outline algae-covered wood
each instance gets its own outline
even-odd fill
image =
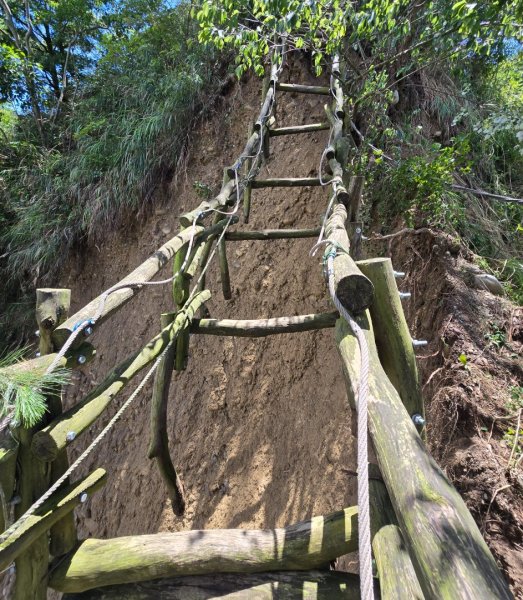
[[[395,525],[390,524],[381,528],[374,537],[372,544],[378,572],[381,596],[381,600],[424,600],[424,596],[418,581],[405,544],[402,537],[400,529]]]
[[[300,332],[322,329],[335,326],[338,316],[338,312],[332,312],[289,317],[280,317],[268,319],[250,320],[216,319],[194,319],[190,332],[198,334],[245,337],[264,337],[270,335]]]
[[[27,549],[65,515],[69,513],[81,503],[81,498],[84,493],[91,494],[105,484],[106,472],[102,469],[97,469],[93,473],[55,493],[31,515],[22,521],[18,527],[14,524],[12,531],[5,540],[0,543],[0,570],[4,569],[23,552]]]
[[[276,85],[276,89],[280,91],[287,92],[305,93],[321,95],[330,95],[330,88],[326,86],[319,86],[298,84],[282,83],[278,82]]]
[[[316,228],[314,229],[281,229],[271,230],[249,231],[240,230],[240,231],[227,232],[225,235],[225,240],[230,241],[259,240],[285,239],[306,238],[311,238],[318,237],[320,232],[320,228]]]
[[[359,269],[349,254],[349,241],[346,228],[347,210],[343,204],[337,203],[334,208],[327,222],[325,235],[326,239],[332,240],[336,245],[336,255],[333,261],[333,273],[336,295],[344,307],[352,313],[358,313],[369,307],[373,300],[374,289],[371,282]]]
[[[444,600],[489,598],[508,599],[512,597],[507,584],[463,500],[427,451],[395,388],[388,379],[380,364],[368,316],[367,312],[355,318],[363,330],[369,347],[370,363],[368,412],[369,416],[369,429],[380,468],[406,544],[423,591],[427,599]],[[357,341],[344,320],[340,319],[336,325],[336,339],[347,381],[348,394],[353,397],[359,381],[360,354]]]
[[[9,502],[13,495],[15,483],[16,464],[18,452],[18,441],[12,436],[10,431],[7,429],[0,434],[0,533],[4,531],[8,525],[7,521],[9,513]]]
[[[373,324],[376,344],[380,361],[389,379],[398,392],[409,414],[419,414],[424,415],[424,407],[421,392],[421,388],[411,336],[406,320],[399,295],[392,265],[390,258],[375,258],[357,262],[358,267],[372,282],[374,286],[375,300],[369,308]]]
[[[140,291],[140,287],[125,287],[108,295],[103,303],[102,298],[106,292],[95,298],[56,329],[53,333],[53,342],[57,347],[61,347],[72,331],[75,325],[95,316],[104,305],[102,313],[97,322],[97,326]],[[204,232],[204,227],[197,226],[193,229],[183,230],[160,248],[155,253],[119,282],[118,286],[128,284],[135,284],[149,281],[175,254],[184,244],[188,243],[193,233],[197,237]]]
[[[55,328],[66,320],[69,312],[71,296],[71,289],[64,289],[40,288],[36,290],[36,318],[39,329],[39,349],[42,355],[52,353],[53,349],[53,345],[51,337]]]
[[[64,592],[82,591],[99,586],[120,584],[173,576],[207,574],[216,572],[229,573],[251,573],[275,570],[307,570],[321,567],[335,558],[357,549],[357,508],[351,507],[326,516],[320,516],[285,528],[266,530],[205,530],[123,537],[106,540],[89,539],[82,542],[77,550],[58,565],[51,578],[51,587]]]
[[[257,574],[218,574],[169,578],[137,583],[99,588],[79,593],[64,594],[62,600],[230,600],[360,600],[359,579],[356,575],[339,572],[313,571],[305,572],[289,571]]]
[[[195,313],[210,297],[210,293],[206,290],[195,295],[193,299],[185,309],[179,313],[173,323],[156,336],[140,351],[125,361],[125,369],[119,373],[111,373],[107,379],[108,385],[102,383],[100,391],[96,396],[90,395],[67,411],[34,436],[32,447],[34,455],[41,460],[50,461],[54,459],[59,451],[73,440],[68,440],[68,433],[73,431],[75,437],[84,432],[108,406],[116,395],[130,380],[144,368],[156,359],[179,331],[188,327]]]
[[[161,476],[167,488],[173,511],[178,516],[183,515],[185,508],[185,496],[182,482],[172,462],[169,451],[169,440],[167,428],[167,410],[169,393],[176,353],[176,348],[171,345],[160,362],[155,375],[151,403],[150,440],[148,454],[149,459],[155,458]],[[161,325],[164,329],[173,321],[175,313],[163,313],[161,317]]]

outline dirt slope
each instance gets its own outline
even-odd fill
[[[278,526],[355,503],[355,462],[353,429],[332,330],[255,340],[192,337],[188,371],[174,378],[171,391],[169,417],[172,456],[183,478],[189,504],[184,519],[175,518],[155,467],[147,458],[150,385],[84,468],[103,466],[109,471],[108,484],[78,514],[81,535],[101,537],[208,527],[263,527]],[[224,165],[231,163],[243,146],[249,124],[260,107],[258,81],[234,88],[218,106],[217,114],[195,130],[185,173],[161,193],[167,201],[150,216],[138,215],[132,227],[108,234],[106,240],[71,260],[58,285],[72,288],[73,311],[128,273],[176,231],[178,214],[199,204],[198,181],[218,190]],[[318,258],[308,257],[313,240],[298,241],[244,242],[227,245],[234,299],[224,302],[214,267],[208,280],[214,296],[209,305],[212,317],[261,318],[331,310]],[[392,253],[395,267],[409,272],[404,286],[414,293],[407,313],[413,336],[431,340],[419,363],[425,382],[441,366],[426,388],[428,401],[450,382],[440,376],[452,370],[442,351],[441,331],[448,331],[448,319],[456,309],[450,271],[459,271],[459,256],[446,256],[446,246],[430,237],[398,237],[390,246],[378,242],[370,255]],[[98,359],[80,374],[66,401],[73,405],[112,367],[159,332],[159,313],[173,309],[169,287],[147,289],[92,336],[98,351]],[[250,228],[317,227],[329,198],[326,189],[254,190]],[[272,145],[276,158],[269,160],[267,176],[315,176],[327,133],[322,132],[291,139],[277,138]],[[474,431],[459,432],[467,442],[447,447],[458,435],[446,439],[440,416],[429,406],[435,424],[429,432],[434,452],[461,485],[457,467],[460,456],[478,442]],[[278,125],[302,124],[323,119],[323,97],[279,95]],[[488,537],[497,556],[510,573],[515,590],[521,591],[521,550],[514,537],[504,535]],[[71,449],[74,457],[111,417],[115,406]],[[285,76],[304,82],[313,78],[303,72]],[[514,535],[521,530],[521,513],[515,514]],[[474,509],[477,502],[462,488]],[[510,376],[497,373],[504,385]]]

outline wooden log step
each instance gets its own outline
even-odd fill
[[[313,132],[324,130],[328,130],[330,127],[330,123],[324,122],[326,123],[314,123],[305,125],[297,126],[291,126],[283,127],[279,128],[269,129],[269,136],[273,137],[280,136]]]
[[[85,592],[64,594],[61,600],[159,600],[224,600],[304,600],[359,600],[360,594],[358,576],[349,573],[329,571],[288,571],[282,572],[251,574],[226,574],[220,573],[211,575],[170,578],[93,589]]]
[[[241,231],[227,232],[225,235],[225,240],[230,241],[259,240],[287,239],[306,238],[314,238],[319,236],[320,228],[314,229],[279,229],[271,230],[249,231],[239,230]]]
[[[269,571],[306,570],[320,568],[334,559],[357,549],[357,507],[351,507],[325,516],[319,516],[284,528],[261,530],[224,529],[187,531],[122,537],[104,540],[94,539],[84,540],[75,551],[59,563],[51,574],[50,586],[60,592],[80,592],[100,586],[124,584],[159,578],[186,575],[206,575],[212,573],[261,573]]]
[[[331,92],[329,86],[317,86],[298,84],[292,84],[276,82],[276,89],[283,92],[293,92],[313,94],[322,95],[330,95]]]
[[[82,503],[83,494],[91,494],[104,485],[106,478],[106,473],[104,469],[96,469],[92,473],[61,491],[59,490],[48,499],[37,511],[22,522],[19,527],[14,528],[12,532],[0,545],[0,571],[4,570],[14,560],[37,540],[56,523],[77,506]]]
[[[206,290],[197,294],[184,312],[180,312],[172,323],[156,336],[142,349],[129,357],[109,374],[105,380],[84,399],[58,417],[43,429],[34,434],[32,441],[32,453],[42,461],[53,461],[59,452],[69,444],[92,424],[108,406],[116,395],[128,382],[144,368],[156,359],[178,332],[189,326],[195,313],[210,297],[210,293]]]
[[[251,320],[211,319],[195,319],[191,327],[191,333],[222,336],[253,337],[264,337],[269,335],[300,332],[323,329],[335,326],[336,321],[339,316],[337,312],[332,312],[289,317],[283,317],[268,319]]]
[[[282,178],[256,179],[251,182],[252,189],[274,187],[289,187],[312,186],[320,186],[321,184],[320,179],[316,177],[305,177],[301,178]],[[326,183],[330,182],[331,177],[327,176],[322,180]]]
[[[508,600],[512,597],[508,586],[464,501],[428,452],[398,394],[381,366],[369,317],[365,314],[355,317],[365,336],[369,351],[369,369],[368,425],[378,462],[407,548],[426,600],[468,598],[492,598]],[[346,388],[350,399],[357,397],[360,374],[359,344],[344,319],[340,318],[336,325],[336,339],[346,378]]]

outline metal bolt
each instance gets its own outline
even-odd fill
[[[428,341],[426,340],[420,340],[412,339],[412,344],[414,348],[426,346],[428,345]]]
[[[41,354],[39,351],[35,353],[35,355],[37,358],[41,356]]]
[[[88,326],[82,331],[84,331],[84,335],[87,337],[91,335],[93,333],[93,329],[92,326]]]
[[[362,233],[362,229],[359,227],[358,226],[355,230],[355,233],[359,235],[360,234]]]
[[[84,355],[79,355],[77,361],[80,365],[85,364],[87,359],[86,358]]]
[[[411,416],[413,422],[416,426],[423,427],[425,424],[425,420],[421,414],[417,413]]]
[[[76,437],[76,435],[77,435],[75,431],[68,431],[66,435],[66,439],[68,442],[72,442]]]
[[[9,503],[12,505],[16,505],[20,504],[21,500],[21,497],[18,495],[16,495],[12,497]]]
[[[394,277],[397,278],[403,278],[405,276],[405,272],[397,271],[393,271]]]
[[[13,574],[16,573],[16,566],[17,565],[13,564],[9,567],[8,572],[9,574]]]
[[[401,300],[408,299],[412,298],[411,297],[411,293],[409,292],[399,292],[399,296]]]
[[[40,336],[40,331],[38,330],[35,331],[35,336],[38,337]]]
[[[88,496],[87,492],[83,492],[80,496],[79,499],[81,503],[85,503],[87,501],[88,497]]]

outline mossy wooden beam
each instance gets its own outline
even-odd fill
[[[44,374],[48,367],[52,364],[58,353],[53,353],[35,358],[21,361],[7,367],[0,369],[0,373],[11,374],[19,372],[33,372],[37,374]],[[70,369],[81,368],[95,357],[96,351],[92,345],[84,341],[81,345],[68,351],[66,355],[60,359],[57,366]],[[81,362],[77,359],[82,356]]]
[[[12,435],[7,427],[1,434],[0,445],[0,533],[4,531],[8,526],[9,512],[9,503],[13,496],[15,486],[16,464],[18,452],[18,442]]]
[[[60,563],[52,574],[51,585],[54,589],[64,592],[79,592],[98,586],[122,584],[164,577],[218,573],[252,573],[276,570],[308,570],[320,567],[337,557],[357,549],[357,509],[352,507],[324,516],[320,516],[282,529],[256,530],[225,529],[190,531],[124,537],[105,540],[88,539],[82,542],[76,552]]]
[[[85,592],[65,594],[61,600],[158,600],[168,600],[251,600],[358,600],[360,596],[360,586],[358,576],[349,573],[321,571],[288,571],[283,572],[252,574],[219,574],[162,579],[138,583],[97,588]]]
[[[397,527],[397,520],[385,485],[382,480],[371,477],[369,482],[370,504],[371,536],[374,556],[376,561],[382,600],[423,600],[424,596],[420,586],[406,546]],[[391,538],[388,528],[385,535],[381,533],[388,527],[396,527],[399,538],[396,534]],[[390,546],[385,542],[390,539]],[[378,471],[377,465],[374,465]]]
[[[301,178],[280,178],[258,179],[252,181],[251,185],[253,189],[276,187],[294,187],[317,186],[321,185],[320,179],[316,177],[305,177]],[[327,177],[323,180],[327,182],[331,179]]]
[[[118,283],[120,284],[147,282],[168,262],[183,245],[189,242],[192,234],[192,229],[188,229],[181,232],[160,248],[150,257]],[[53,343],[60,348],[72,332],[76,324],[96,315],[100,308],[102,294],[86,305],[53,332]],[[124,288],[109,295],[106,299],[102,314],[97,322],[97,326],[139,292],[139,288]],[[197,237],[204,232],[204,227],[198,226],[194,229]]]
[[[310,238],[319,237],[320,228],[314,229],[281,229],[271,230],[249,231],[240,230],[240,231],[227,232],[225,235],[225,240],[230,241],[259,240],[287,239]]]
[[[350,245],[346,228],[347,211],[343,203],[337,203],[334,208],[326,224],[326,239],[332,240],[338,247],[333,262],[333,273],[336,295],[344,307],[352,313],[360,313],[371,305],[374,295],[374,289],[372,283],[359,269],[349,254]]]
[[[390,382],[380,363],[368,315],[364,313],[355,318],[363,330],[369,348],[370,362],[368,411],[370,432],[380,469],[421,587],[427,600],[454,600],[458,598],[485,598],[508,599],[512,598],[507,584],[463,500],[427,451],[395,388]],[[354,398],[359,380],[359,349],[357,341],[344,320],[340,319],[336,325],[336,339],[345,374],[349,397]]]
[[[60,450],[64,448],[89,427],[109,405],[118,392],[136,375],[144,368],[156,359],[178,332],[190,325],[195,313],[210,297],[210,293],[206,290],[195,295],[192,301],[184,310],[179,312],[173,323],[150,341],[141,351],[130,357],[98,387],[99,392],[95,396],[91,394],[36,434],[33,439],[32,450],[34,455],[42,461],[52,461]],[[126,367],[121,372],[121,366]]]
[[[369,308],[374,328],[374,333],[380,361],[387,376],[398,392],[410,416],[417,414],[424,416],[424,406],[421,392],[421,388],[411,336],[405,317],[399,295],[392,265],[390,258],[376,258],[357,262],[358,267],[374,284],[375,300]]]
[[[230,280],[230,276],[227,258],[226,249],[225,239],[223,238],[218,241],[218,256],[220,272],[220,277],[222,289],[223,296],[225,300],[229,300],[232,298],[232,294]]]
[[[284,92],[291,92],[312,94],[321,95],[330,95],[330,88],[326,86],[318,86],[297,84],[279,83],[279,81],[276,85],[276,90]]]
[[[55,328],[65,321],[69,314],[71,295],[70,289],[41,289],[36,290],[36,318],[40,334],[40,354],[48,354],[53,351],[52,334]],[[76,530],[73,513],[69,512],[51,528],[49,550],[51,555],[58,556],[66,553],[74,547],[77,541]],[[67,453],[64,448],[57,456],[50,468],[49,485],[55,482],[70,468]],[[60,389],[56,392],[48,394],[46,399],[48,411],[46,416],[47,422],[63,414],[62,394]]]
[[[169,391],[176,354],[176,348],[172,345],[161,360],[155,375],[151,404],[150,437],[148,456],[151,459],[155,458],[161,476],[167,488],[173,511],[177,516],[182,516],[185,510],[185,495],[182,482],[171,460],[169,449],[169,441],[167,429],[167,411]],[[161,317],[161,325],[164,330],[174,319],[175,313],[163,313]]]
[[[324,130],[328,130],[330,127],[330,123],[315,123],[311,124],[298,126],[292,126],[270,129],[269,130],[269,136],[274,137],[288,135],[298,134],[315,132]]]
[[[191,332],[197,334],[244,337],[264,337],[270,335],[301,332],[334,327],[338,316],[338,312],[332,312],[288,317],[281,317],[268,319],[250,320],[214,319],[195,319],[191,327]]]
[[[381,600],[424,600],[424,596],[418,581],[399,528],[395,525],[390,524],[381,528],[374,537],[372,544],[378,572],[381,596]]]
[[[102,469],[97,469],[87,476],[52,495],[36,512],[22,521],[19,527],[15,526],[9,536],[0,543],[0,570],[4,570],[8,566],[47,532],[55,524],[67,514],[71,513],[74,509],[82,503],[83,494],[91,494],[104,485],[106,478],[106,472]],[[26,590],[28,599],[30,591]]]

